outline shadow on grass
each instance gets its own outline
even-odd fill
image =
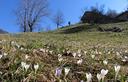
[[[61,31],[60,33],[67,34],[76,33],[80,32],[85,31],[89,32],[90,31],[93,29],[98,27],[98,25],[82,25],[78,26],[75,26],[70,28],[70,27],[67,29]]]

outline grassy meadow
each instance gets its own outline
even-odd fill
[[[108,24],[94,25],[82,24],[78,24],[61,28],[55,31],[44,32],[36,33],[30,33],[8,34],[1,34],[0,37],[0,82],[127,82],[128,80],[128,25],[127,21],[122,23]],[[123,32],[101,32],[97,31],[98,27],[106,28],[110,28],[116,26],[117,26],[123,29]]]

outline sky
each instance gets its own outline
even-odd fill
[[[51,19],[57,11],[61,11],[63,13],[65,22],[64,26],[65,24],[66,26],[68,21],[69,21],[73,24],[77,23],[80,21],[80,17],[83,13],[83,10],[85,10],[91,7],[91,6],[95,6],[96,4],[101,5],[105,4],[105,8],[106,10],[109,9],[115,10],[119,13],[125,10],[128,4],[128,1],[126,0],[48,0],[49,4],[49,10],[50,16],[46,18],[42,18],[42,21],[40,23],[42,28],[44,29],[48,27],[51,29],[56,29],[56,27],[54,23],[53,23]],[[16,21],[16,17],[14,13],[14,12],[17,7],[19,3],[19,0],[1,0],[0,5],[0,29],[2,29],[11,33],[15,33],[20,32],[19,26],[17,25]]]

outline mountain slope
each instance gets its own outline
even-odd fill
[[[122,31],[120,32],[128,32],[128,22],[119,22],[121,23],[117,23],[103,24],[96,24],[92,25],[85,23],[81,24],[77,24],[69,26],[64,27],[57,30],[57,32],[63,33],[66,34],[74,33],[83,32],[114,32],[112,31],[117,32],[115,30],[117,29]]]
[[[5,30],[0,29],[0,34],[4,34],[9,32],[3,31]]]

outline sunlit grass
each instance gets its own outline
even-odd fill
[[[120,33],[116,33],[106,32],[107,33],[99,32],[86,32],[82,31],[82,32],[68,34],[60,33],[61,31],[59,30],[57,31],[41,33],[32,33],[16,34],[0,35],[0,81],[3,82],[22,82],[20,81],[27,82],[61,82],[59,81],[66,82],[84,82],[88,81],[88,82],[92,81],[93,82],[104,81],[108,81],[110,82],[115,81],[125,82],[128,78],[128,44],[128,34],[125,32]],[[120,71],[119,68],[115,71],[115,66],[120,66]],[[108,70],[103,77],[103,73],[106,72],[102,70]],[[97,73],[99,78],[102,77],[101,79],[97,79]]]

